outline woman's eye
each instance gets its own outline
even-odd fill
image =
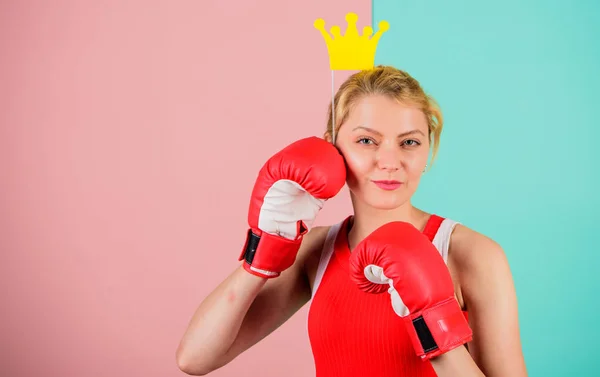
[[[408,140],[407,140],[403,143],[406,144],[409,146],[414,146],[419,145],[421,144],[417,141],[412,139]]]
[[[360,138],[359,140],[358,138],[358,143],[361,144],[373,144],[373,140],[372,140],[368,138]]]

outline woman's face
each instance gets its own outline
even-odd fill
[[[415,191],[426,166],[429,152],[428,124],[425,115],[417,108],[401,104],[387,96],[379,95],[372,95],[364,97],[355,104],[347,119],[342,125],[336,136],[336,144],[345,158],[347,165],[347,184],[354,198],[378,209],[394,209],[408,201]]]

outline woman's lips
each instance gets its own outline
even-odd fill
[[[379,181],[374,181],[372,182],[380,188],[386,190],[394,190],[400,187],[402,184],[401,182],[393,180],[377,180]]]

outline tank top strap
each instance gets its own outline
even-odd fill
[[[450,241],[452,233],[456,225],[460,224],[460,223],[451,219],[444,218],[438,226],[437,230],[434,235],[432,242],[437,249],[440,253],[445,263],[448,263],[448,254]]]
[[[315,280],[313,286],[311,295],[313,298],[322,279],[331,257],[334,251],[335,246],[335,242],[338,234],[344,224],[346,224],[347,219],[344,220],[331,226],[328,232],[322,249],[320,258],[316,273]]]
[[[423,234],[427,236],[429,240],[433,242],[435,236],[440,226],[444,220],[444,218],[440,216],[435,214],[431,214],[423,230]]]

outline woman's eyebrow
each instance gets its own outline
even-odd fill
[[[373,129],[365,126],[358,126],[353,129],[353,131],[354,131],[358,129],[362,129],[380,136],[383,135],[378,131]],[[414,129],[414,130],[407,131],[402,133],[398,135],[399,138],[402,137],[412,134],[417,133],[419,133],[425,136],[423,132],[422,131],[418,129]]]

